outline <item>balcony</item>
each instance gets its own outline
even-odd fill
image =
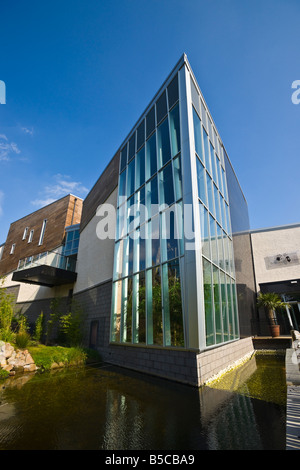
[[[50,252],[45,252],[22,259],[19,262],[17,270],[13,274],[12,280],[31,284],[35,284],[43,286],[53,287],[76,282],[77,274],[75,271],[76,267],[76,258],[73,256],[64,256],[57,251],[52,251]]]

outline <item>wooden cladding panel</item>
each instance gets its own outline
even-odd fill
[[[65,232],[65,227],[71,224],[72,219],[74,224],[80,223],[80,219],[82,208],[82,200],[72,195],[69,195],[25,217],[11,224],[4,248],[2,258],[0,262],[0,276],[13,271],[17,268],[19,260],[42,252],[51,251],[63,243]],[[44,219],[48,219],[42,245],[39,245],[40,235]],[[28,243],[29,232],[34,229],[32,242]],[[27,226],[28,228],[26,240],[22,240],[24,231]],[[11,248],[15,243],[15,250],[13,254],[10,254]]]
[[[117,187],[118,183],[119,168],[120,152],[118,151],[110,162],[93,187],[85,199],[83,203],[83,208],[82,213],[81,224],[80,229],[83,230],[84,228],[95,215],[99,205],[104,203],[112,192]]]

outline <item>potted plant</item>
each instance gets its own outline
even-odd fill
[[[262,307],[265,309],[269,323],[270,328],[272,337],[276,337],[280,335],[280,325],[277,324],[276,311],[277,310],[282,308],[288,306],[288,304],[282,301],[278,294],[274,293],[260,293],[258,297],[258,301],[257,303],[258,307]]]

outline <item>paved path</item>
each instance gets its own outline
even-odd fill
[[[287,392],[286,422],[286,450],[300,450],[300,373],[298,361],[295,357],[295,349],[286,349],[286,370]]]

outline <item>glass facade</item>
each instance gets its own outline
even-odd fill
[[[180,259],[183,255],[182,240],[179,240],[177,218],[182,196],[180,123],[178,79],[177,74],[170,84],[161,94],[158,99],[121,150],[115,252],[111,332],[111,341],[125,343],[183,347],[184,343],[184,327],[181,288]]]
[[[200,219],[204,292],[205,316],[206,346],[211,346],[239,338],[239,329],[233,249],[233,245],[226,177],[223,149],[195,86],[191,78],[193,113],[193,122],[198,190],[198,200],[200,215]]]
[[[180,72],[177,72],[173,79],[161,92],[155,102],[142,118],[120,150],[120,160],[113,281],[111,328],[110,341],[120,343],[180,347],[190,347],[186,332],[190,307],[185,304],[185,285],[184,272],[188,268],[184,248],[184,219],[185,193],[183,185],[183,171],[190,171],[195,162],[197,170],[197,187],[192,187],[194,204],[199,212],[201,247],[202,284],[197,281],[197,290],[202,293],[204,301],[203,310],[198,312],[198,323],[203,322],[205,334],[204,345],[209,347],[239,338],[238,314],[231,226],[223,148],[210,117],[192,80],[190,84],[192,100],[187,104],[192,110],[192,126],[186,126],[180,119],[186,114],[180,110],[187,95],[181,98],[180,93],[186,93],[180,85]],[[195,150],[190,153],[183,152],[182,146],[183,138],[192,142],[194,136]],[[193,129],[194,135],[185,136],[183,128]],[[194,263],[199,251],[194,251]],[[203,344],[203,338],[198,342]]]

